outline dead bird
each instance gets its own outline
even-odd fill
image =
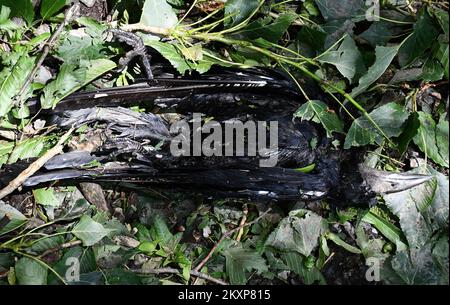
[[[370,202],[377,193],[389,193],[402,191],[428,181],[431,177],[425,176],[387,173],[361,167],[358,172],[353,165],[351,172],[342,171],[340,158],[339,153],[331,151],[323,131],[313,124],[292,119],[292,114],[305,100],[285,74],[265,69],[252,69],[244,70],[219,68],[202,76],[184,77],[159,77],[158,73],[154,73],[156,83],[139,83],[135,85],[73,94],[62,101],[52,110],[43,111],[41,115],[49,117],[51,122],[62,128],[85,125],[112,130],[114,136],[107,139],[99,150],[91,153],[71,152],[53,158],[37,173],[25,181],[24,187],[35,187],[58,181],[68,184],[90,181],[159,188],[203,193],[208,196],[219,198],[245,198],[263,200],[317,200],[329,197],[339,204],[343,202],[353,204]],[[160,113],[175,113],[189,121],[194,113],[203,113],[205,121],[212,117],[221,125],[233,118],[245,121],[276,121],[280,127],[277,134],[278,146],[275,152],[278,161],[275,167],[263,168],[257,165],[263,156],[196,156],[178,157],[173,155],[169,148],[171,140],[177,135],[172,133],[168,122],[162,117]],[[0,185],[7,183],[23,169],[26,161],[2,168],[0,178]],[[33,113],[38,107],[37,100],[31,100],[27,103]],[[307,174],[298,169],[314,164],[316,168]],[[136,112],[123,107],[136,106],[147,110],[147,112]],[[186,137],[191,138],[193,128]],[[311,145],[313,140],[318,144]],[[148,111],[156,109],[155,113]]]

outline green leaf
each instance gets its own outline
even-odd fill
[[[63,202],[65,197],[65,194],[56,194],[54,188],[42,188],[40,189],[35,189],[32,191],[36,202],[44,206],[51,206],[56,207],[60,206]],[[63,196],[58,196],[61,195]]]
[[[311,285],[317,283],[324,285],[326,284],[326,280],[319,270],[315,267],[309,269],[305,266],[304,262],[305,258],[302,255],[295,252],[291,252],[287,253],[283,253],[281,256],[283,260],[289,268],[289,269],[293,271],[303,279],[306,285]]]
[[[318,57],[320,62],[334,65],[342,75],[348,79],[352,83],[353,80],[358,79],[361,75],[365,73],[366,69],[362,56],[359,50],[354,41],[350,36],[346,36],[336,51],[329,51],[322,56]]]
[[[363,252],[357,248],[353,246],[352,246],[344,241],[336,234],[329,232],[327,233],[326,234],[326,238],[332,241],[337,245],[352,253],[356,254],[360,254]]]
[[[67,35],[57,50],[57,55],[62,58],[65,64],[78,66],[89,60],[106,58],[106,47],[101,37],[101,33],[105,30],[101,26],[94,23],[87,18],[83,19],[79,18],[78,22],[82,25],[86,26],[86,34],[79,35],[71,34]]]
[[[189,60],[192,61],[198,61],[203,59],[203,50],[201,45],[199,44],[186,48],[182,48],[181,51],[184,57]]]
[[[60,276],[64,277],[69,268],[73,266],[66,263],[75,260],[79,261],[80,271],[80,282],[84,284],[90,284],[90,282],[83,282],[83,275],[97,270],[97,265],[93,251],[91,248],[84,248],[80,246],[76,246],[67,250],[63,255],[59,261],[52,267]],[[48,277],[48,284],[54,284],[61,283],[54,273],[50,273]]]
[[[6,225],[1,224],[0,229],[0,236],[4,234],[8,233],[18,228],[27,222],[27,218],[19,211],[10,205],[5,203],[4,202],[0,200],[0,221],[2,222],[7,221]]]
[[[65,63],[61,66],[60,71],[56,79],[45,86],[41,98],[41,104],[42,108],[46,109],[54,107],[58,102],[67,96],[88,84],[105,73],[116,67],[116,64],[111,60],[99,58],[101,59],[97,59],[88,61],[83,61],[79,68],[74,65]]]
[[[51,137],[47,137],[43,136],[40,137],[38,136],[21,141],[17,143],[10,155],[8,159],[10,165],[20,160],[24,160],[25,159],[38,157],[47,149],[51,147],[51,142],[50,144]]]
[[[3,6],[9,7],[11,9],[11,13],[10,16],[13,17],[20,17],[24,18],[27,22],[30,25],[33,21],[34,15],[34,9],[31,0],[0,0],[0,7]]]
[[[437,81],[442,79],[444,75],[444,69],[439,61],[433,58],[429,58],[425,63],[423,67],[423,71],[421,76],[424,82],[432,82]]]
[[[315,0],[315,1],[325,20],[350,19],[356,17],[359,19],[365,19],[365,12],[367,8],[364,0],[343,0],[339,1],[331,0]]]
[[[145,0],[140,21],[143,25],[164,28],[172,28],[178,23],[178,19],[172,7],[168,4],[166,0]]]
[[[329,109],[327,105],[324,102],[316,100],[311,100],[301,106],[293,116],[298,117],[303,120],[310,121],[321,124],[326,129],[328,137],[332,137],[332,132],[343,132],[343,124],[335,112]]]
[[[1,253],[0,254],[0,271],[2,271],[2,272],[9,269],[11,267],[13,267],[15,262],[14,255],[12,252],[3,252]]]
[[[420,125],[417,134],[413,139],[416,145],[428,156],[436,163],[447,168],[449,167],[449,150],[448,146],[449,142],[449,128],[448,121],[445,120],[445,115],[442,116],[438,124],[436,124],[433,118],[430,114],[423,112],[418,112]]]
[[[268,270],[265,261],[256,251],[239,247],[235,247],[229,249],[224,252],[224,255],[226,259],[226,270],[231,284],[236,285],[241,285],[247,283],[247,278],[245,272],[250,271],[254,269],[260,272],[264,272]]]
[[[389,138],[398,136],[403,132],[403,128],[409,116],[408,113],[404,107],[395,103],[390,103],[376,109],[369,114],[373,120]],[[353,146],[363,146],[376,143],[380,144],[384,138],[368,119],[364,115],[353,122],[349,130],[345,141],[344,148],[348,149]]]
[[[441,27],[448,39],[449,33],[449,13],[446,11],[439,9],[434,9],[433,12]]]
[[[0,118],[4,116],[8,113],[11,108],[13,104],[13,99],[19,92],[29,74],[33,68],[34,64],[34,58],[24,55],[20,57],[20,58],[11,70],[7,67],[0,73],[2,74],[6,73],[6,77],[4,79],[0,79]]]
[[[372,47],[381,46],[385,46],[387,42],[394,38],[398,35],[401,31],[394,27],[391,22],[380,20],[372,23],[369,28],[358,36],[360,38],[368,42]]]
[[[16,276],[20,285],[43,285],[47,284],[47,279],[48,269],[40,263],[32,259],[27,257],[23,257],[16,262],[15,268]]]
[[[173,238],[173,234],[170,231],[164,219],[159,215],[155,215],[154,219],[153,220],[152,226],[150,230],[150,234],[153,240],[158,241],[165,243],[167,243]]]
[[[65,6],[67,1],[65,0],[44,0],[41,2],[40,13],[40,14],[44,20],[45,20],[52,16],[59,11]]]
[[[304,43],[308,45],[314,49],[314,51],[318,51],[323,50],[325,42],[326,37],[327,35],[323,30],[306,26],[302,26],[298,34],[296,39],[299,44]]]
[[[11,11],[11,10],[9,7],[3,6],[2,7],[0,3],[0,30],[8,31],[9,30],[14,30],[19,28],[20,27],[9,18]],[[1,4],[1,0],[0,2]]]
[[[445,228],[448,222],[449,208],[449,185],[448,178],[431,168],[422,166],[410,172],[412,174],[425,174],[434,176],[435,178],[423,184],[403,192],[385,195],[383,197],[387,205],[394,215],[399,218],[400,226],[407,240],[411,250],[417,250],[424,246],[430,239],[437,230]]]
[[[393,46],[389,47],[377,46],[375,52],[376,50],[376,60],[374,64],[368,69],[366,74],[360,78],[358,86],[352,90],[351,95],[355,97],[364,92],[368,88],[376,81],[380,78],[389,66],[399,50],[399,46]]]
[[[443,234],[441,238],[437,241],[432,251],[432,255],[434,260],[439,267],[439,269],[443,271],[442,272],[443,282],[448,284],[449,282],[449,272],[448,274],[449,266],[449,239],[448,235],[444,234]]]
[[[190,70],[191,68],[180,52],[174,45],[153,40],[145,40],[145,44],[146,44],[153,48],[157,51],[172,64],[173,67],[177,69],[180,74],[184,75],[186,71]]]
[[[224,11],[225,17],[230,17],[224,23],[229,27],[235,26],[245,20],[259,5],[259,0],[228,0],[226,2]]]
[[[43,239],[42,239],[32,245],[30,249],[34,252],[41,254],[42,253],[49,249],[53,249],[64,243],[64,239],[63,236],[54,236]]]
[[[356,236],[356,242],[362,253],[366,259],[373,258],[377,258],[383,261],[390,255],[383,253],[383,248],[385,244],[382,238],[377,238],[369,237],[363,227],[359,221],[356,226],[355,232]]]
[[[286,13],[281,15],[277,18],[273,20],[271,17],[262,18],[255,21],[246,26],[245,28],[233,35],[235,38],[240,39],[254,40],[255,39],[264,39],[273,43],[278,42],[294,20],[297,18],[295,14]]]
[[[283,219],[278,226],[268,237],[265,244],[281,251],[294,251],[304,255],[305,256],[309,256],[313,250],[317,247],[320,235],[327,230],[326,222],[318,215],[310,211],[304,210],[294,210],[289,213],[289,216]]]
[[[138,248],[139,250],[149,255],[153,254],[156,250],[157,246],[157,242],[153,242],[145,241],[141,243]]]
[[[398,252],[391,260],[392,269],[397,273],[404,282],[409,285],[448,285],[448,269],[442,272],[440,269],[438,264],[433,260],[430,243],[429,244],[419,249],[413,254],[407,251]],[[441,276],[443,272],[447,274],[447,278]]]
[[[403,240],[403,235],[400,229],[394,225],[383,218],[371,212],[367,212],[361,220],[362,221],[371,224],[379,231],[388,239],[397,246],[398,250],[402,249],[406,249],[407,247]]]
[[[111,231],[104,228],[100,223],[96,222],[86,215],[83,215],[80,220],[78,224],[73,228],[72,233],[76,236],[82,241],[84,246],[91,246],[97,243],[107,235]]]
[[[402,67],[406,66],[410,64],[423,54],[426,50],[430,48],[436,39],[439,32],[432,19],[425,9],[423,11],[414,26],[414,30],[412,35],[404,42],[400,49],[398,53],[399,62]]]
[[[440,42],[437,49],[435,53],[435,58],[439,60],[439,61],[442,65],[444,70],[444,73],[447,79],[449,78],[449,46],[448,42],[446,43]]]
[[[140,277],[135,273],[129,270],[126,270],[119,268],[109,270],[105,270],[104,274],[105,278],[105,284],[108,285],[141,285]]]

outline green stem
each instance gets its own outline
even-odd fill
[[[54,224],[55,222],[56,221],[52,221],[35,228],[23,234],[21,234],[11,239],[0,245],[0,248],[7,248],[7,244],[8,245],[17,240],[25,237],[28,236],[34,232],[41,229]]]

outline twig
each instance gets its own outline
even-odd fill
[[[125,24],[121,26],[120,25],[120,30],[129,32],[138,31],[142,31],[147,33],[151,33],[156,35],[165,36],[170,36],[171,34],[169,29],[157,27],[147,26],[143,24],[139,23],[134,23],[136,24]]]
[[[2,272],[0,272],[0,279],[5,278],[9,277],[8,276],[8,274],[10,270],[9,269]]]
[[[40,255],[40,258],[42,258],[50,254],[57,252],[57,251],[69,248],[82,244],[82,241],[78,240],[76,240],[74,241],[68,242],[60,245],[54,248],[49,249],[44,252],[44,253]]]
[[[62,136],[56,145],[45,153],[45,154],[35,161],[26,169],[13,180],[4,188],[0,190],[0,199],[2,199],[13,192],[23,184],[27,179],[33,175],[41,168],[52,158],[62,152],[64,146],[64,142],[68,139],[74,130],[74,128],[72,128]]]
[[[328,261],[332,261],[330,260],[334,257],[335,253],[336,252],[332,252],[331,254],[324,263],[322,267],[322,268],[330,262]]]
[[[256,223],[269,213],[272,209],[270,208],[267,210],[257,218],[253,221],[248,223],[245,223],[236,228],[229,231],[225,232],[219,240],[220,241],[216,242],[210,251],[204,259],[192,270],[197,271],[198,271],[206,264],[213,254],[221,242],[225,240],[225,238],[226,238],[245,227],[250,226]]]
[[[241,220],[239,224],[239,226],[243,226],[246,223],[248,214],[248,209],[247,204],[245,204],[243,210],[243,215]],[[241,239],[243,235],[244,231],[244,227],[242,227],[239,231],[237,237],[236,236],[236,241],[240,242]]]
[[[42,53],[33,69],[26,79],[19,92],[17,96],[20,100],[20,106],[23,107],[24,100],[21,98],[33,80],[38,71],[40,67],[43,63],[50,50],[50,47],[53,45],[65,26],[69,23],[78,8],[78,4],[75,3],[65,11],[65,15],[64,20],[60,24],[56,30],[46,42],[42,50]]]
[[[150,269],[134,271],[140,274],[175,274],[180,275],[180,271],[176,269],[172,268],[161,268],[157,269]],[[222,285],[228,285],[228,283],[224,281],[213,277],[204,273],[193,270],[191,270],[190,273],[193,276],[204,279],[217,284]]]

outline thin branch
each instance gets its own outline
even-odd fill
[[[199,271],[208,261],[212,256],[215,251],[218,247],[220,243],[224,241],[225,239],[226,238],[245,227],[250,226],[256,223],[268,214],[272,209],[270,208],[267,210],[252,222],[242,224],[242,225],[224,233],[220,239],[214,245],[210,251],[206,256],[193,270],[195,271]]]
[[[41,258],[45,257],[48,255],[64,249],[71,248],[76,246],[82,244],[82,241],[78,240],[76,240],[74,241],[68,242],[60,245],[54,248],[49,249],[45,251],[42,255],[38,256]]]
[[[244,226],[247,220],[249,210],[247,204],[245,204],[243,210],[243,215],[239,224],[240,228],[242,225],[242,228],[240,229],[236,238],[236,241],[240,242],[244,232]]]
[[[136,24],[125,24],[121,26],[120,25],[120,30],[130,32],[137,31],[141,31],[161,36],[170,36],[171,34],[169,30],[169,29],[157,27],[147,26],[143,24],[139,23],[134,23]]]
[[[13,192],[23,184],[27,179],[33,175],[40,169],[52,158],[62,152],[65,143],[70,136],[74,130],[74,128],[72,128],[63,135],[55,146],[49,150],[42,156],[34,162],[26,169],[13,180],[4,188],[0,190],[0,199],[2,199]]]
[[[161,268],[157,269],[150,269],[134,271],[137,273],[146,275],[151,274],[174,274],[181,275],[180,271],[178,269],[170,268]],[[193,276],[207,280],[216,284],[223,285],[228,285],[228,283],[222,280],[218,279],[204,273],[193,270],[191,270],[190,273]]]
[[[20,100],[20,106],[23,107],[24,100],[21,98],[33,80],[39,69],[43,63],[51,48],[62,31],[65,26],[70,22],[78,8],[78,4],[76,3],[70,7],[65,11],[65,15],[64,20],[60,24],[56,30],[46,42],[43,48],[42,53],[37,62],[34,68],[28,76],[21,88],[17,96]]]

